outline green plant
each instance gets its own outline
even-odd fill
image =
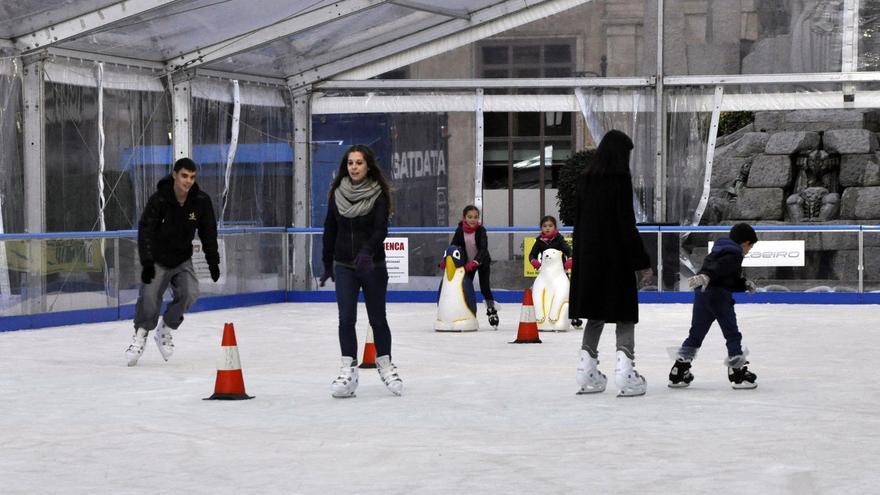
[[[557,196],[557,204],[559,211],[560,222],[569,226],[573,225],[576,212],[577,179],[587,164],[595,160],[596,152],[595,148],[591,148],[576,152],[565,162],[560,170],[558,191]]]
[[[721,112],[719,118],[719,123],[718,136],[724,136],[732,133],[754,122],[754,112],[739,111],[737,112]]]

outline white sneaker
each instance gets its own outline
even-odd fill
[[[165,361],[168,361],[174,351],[174,347],[170,328],[166,326],[164,321],[161,321],[155,331],[154,338],[160,353]]]
[[[402,393],[403,384],[401,379],[398,374],[396,366],[390,361],[390,357],[387,355],[377,357],[376,362],[379,375],[386,387],[395,395],[400,396]]]
[[[135,330],[132,343],[125,351],[128,367],[135,366],[143,353],[148,332],[145,329],[139,328]]]
[[[355,396],[355,391],[358,385],[359,373],[358,368],[354,366],[354,358],[344,356],[341,359],[341,366],[339,376],[332,382],[331,387],[332,397],[337,398],[347,398]]]
[[[640,396],[646,394],[646,380],[634,368],[634,361],[628,357],[623,351],[617,350],[617,364],[615,372],[615,382],[619,389],[618,397]]]
[[[597,369],[599,361],[591,356],[587,351],[582,349],[580,350],[578,367],[577,368],[576,379],[580,389],[577,394],[585,394],[602,392],[606,389],[607,377]]]

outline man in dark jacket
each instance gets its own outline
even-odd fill
[[[747,370],[746,354],[741,344],[742,336],[738,328],[732,292],[755,291],[755,285],[742,276],[742,261],[757,241],[756,233],[752,227],[743,222],[732,226],[728,238],[717,239],[697,275],[689,279],[689,286],[695,290],[691,328],[688,336],[678,350],[675,364],[670,372],[668,386],[674,388],[688,387],[694,377],[690,370],[692,362],[713,322],[717,320],[725,339],[728,352],[728,377],[734,389],[756,388],[756,375]]]
[[[199,288],[192,262],[192,243],[197,229],[203,247],[212,280],[216,283],[220,277],[216,219],[210,197],[199,189],[195,181],[197,165],[191,158],[181,158],[175,162],[172,173],[158,182],[157,190],[149,199],[140,219],[138,231],[138,248],[142,269],[141,278],[142,284],[136,306],[134,322],[135,332],[132,343],[126,350],[127,365],[134,366],[143,353],[148,332],[157,328],[154,337],[162,357],[167,361],[173,353],[171,331],[182,323],[186,311],[198,298]],[[170,285],[174,297],[158,323],[163,294]]]

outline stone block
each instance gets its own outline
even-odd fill
[[[820,141],[818,133],[814,132],[798,131],[784,131],[771,134],[765,149],[765,154],[778,155],[790,155],[803,150],[814,149],[818,147]]]
[[[783,220],[783,206],[784,200],[782,188],[744,188],[737,200],[733,217],[737,219],[748,220]]]
[[[736,157],[727,154],[716,157],[713,162],[711,180],[711,187],[716,188],[725,188],[731,185],[738,176],[742,168],[751,162],[751,159],[747,158]]]
[[[782,129],[791,130],[822,131],[834,129],[862,129],[865,125],[865,112],[858,110],[797,110],[785,113]]]
[[[880,187],[849,187],[844,190],[841,201],[840,219],[850,219],[855,221],[868,220],[880,220]]]
[[[848,187],[880,186],[880,153],[875,153],[871,154],[864,154],[842,155],[839,176],[841,186]]]
[[[783,112],[767,111],[755,112],[754,127],[756,131],[762,131],[760,132],[779,130],[781,129],[784,121],[784,116]]]
[[[861,154],[872,153],[877,150],[878,146],[877,136],[873,133],[864,129],[847,129],[843,130],[831,130],[824,133],[824,149],[830,153],[834,152],[842,154]]]
[[[754,158],[749,174],[747,186],[759,188],[768,187],[788,187],[792,179],[792,164],[791,157],[787,155],[772,155],[760,154]]]
[[[762,132],[750,132],[743,135],[736,143],[733,147],[734,156],[741,157],[751,157],[760,153],[763,153],[768,141],[770,138],[770,134]]]

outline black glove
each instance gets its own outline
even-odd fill
[[[319,286],[323,288],[328,278],[335,282],[335,278],[332,272],[332,265],[328,264],[325,264],[324,271],[319,278]]]
[[[150,284],[155,277],[155,265],[151,262],[143,263],[142,268],[141,281],[146,285]]]
[[[208,268],[209,268],[210,276],[212,280],[216,283],[219,279],[220,278],[220,274],[219,265],[214,264],[210,264]]]
[[[354,261],[356,272],[361,273],[369,273],[374,269],[374,265],[372,257],[370,254],[364,251],[359,252]]]

